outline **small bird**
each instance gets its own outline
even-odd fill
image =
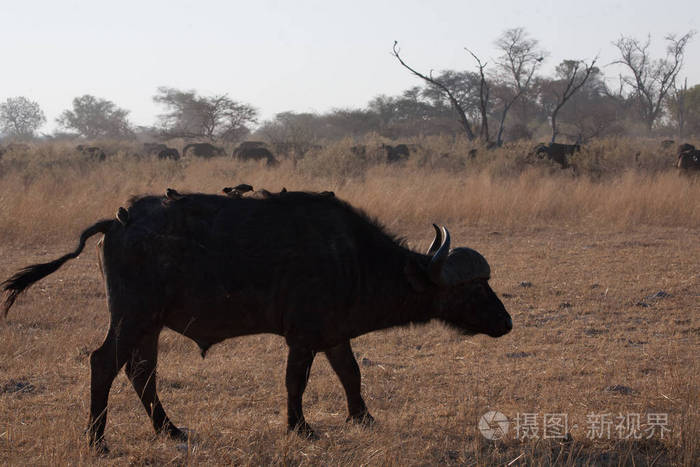
[[[253,187],[251,185],[245,184],[240,184],[233,188],[236,190],[242,193],[253,191]]]
[[[123,225],[126,226],[129,220],[129,214],[127,210],[123,207],[119,207],[118,212],[117,210],[116,216],[117,220]]]
[[[222,192],[228,196],[234,198],[241,198],[244,193],[248,192],[253,191],[253,186],[246,184],[240,184],[234,187],[226,187],[222,189]]]
[[[174,189],[170,188],[166,188],[166,198],[171,201],[176,201],[184,198],[184,196],[179,193]]]

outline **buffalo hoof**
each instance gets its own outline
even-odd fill
[[[185,442],[192,440],[194,433],[186,428],[180,429],[172,424],[167,425],[169,426],[164,427],[160,433],[167,436],[171,439],[175,441]]]
[[[365,427],[369,427],[375,425],[375,420],[368,411],[366,411],[361,413],[350,415],[346,418],[346,423],[353,423],[361,425]]]
[[[304,421],[298,424],[294,427],[288,430],[293,432],[302,438],[313,441],[320,439],[313,429],[311,428],[309,424]]]
[[[90,441],[89,444],[90,448],[94,454],[100,457],[104,457],[109,455],[110,451],[104,438],[97,441]]]

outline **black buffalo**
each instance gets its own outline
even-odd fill
[[[243,141],[238,145],[238,149],[250,149],[254,148],[265,147],[266,146],[265,142],[261,141]]]
[[[538,157],[542,158],[546,157],[550,160],[560,165],[563,170],[569,167],[568,156],[572,155],[580,151],[581,147],[579,144],[569,144],[551,143],[547,145],[542,143],[535,147],[535,152]]]
[[[386,161],[389,163],[393,163],[406,161],[410,155],[409,147],[405,144],[399,144],[394,146],[390,145],[382,144],[382,149],[385,153],[386,157]]]
[[[241,143],[233,152],[232,156],[237,159],[244,161],[265,161],[268,166],[276,165],[278,162],[272,153],[264,146],[252,145],[245,145],[245,143]]]
[[[161,159],[165,159],[178,160],[180,159],[180,155],[176,148],[170,148],[166,146],[165,148],[160,150],[157,154],[158,158]]]
[[[687,143],[680,145],[678,152],[678,158],[676,166],[679,170],[686,172],[694,172],[700,170],[700,150],[696,149],[694,145]]]
[[[218,147],[208,143],[191,143],[186,145],[183,149],[182,154],[185,158],[189,150],[191,150],[192,154],[197,157],[208,158],[219,156],[224,156],[225,152],[223,148]]]
[[[366,145],[355,145],[350,147],[350,150],[353,155],[361,159],[365,159],[367,153],[367,149]]]
[[[133,199],[127,209],[119,210],[119,218],[99,221],[82,232],[77,249],[51,262],[29,266],[2,283],[5,315],[20,293],[80,254],[88,238],[102,232],[99,255],[106,285],[110,324],[104,343],[90,355],[91,396],[88,432],[90,443],[102,449],[108,396],[114,378],[123,367],[157,431],[179,440],[187,436],[168,419],[156,392],[158,334],[167,327],[194,340],[204,355],[211,346],[231,337],[268,332],[285,337],[289,349],[286,372],[288,429],[309,437],[315,436],[302,413],[302,398],[315,354],[323,351],[344,387],[351,422],[369,423],[373,420],[361,395],[360,372],[349,340],[372,331],[438,319],[465,335],[483,333],[496,338],[511,331],[512,319],[489,285],[490,268],[483,256],[468,247],[451,249],[448,229],[435,227],[436,235],[426,254],[415,252],[363,213],[332,195],[301,192],[285,192],[262,199],[200,194],[179,194],[175,197],[146,196]]]
[[[143,148],[144,152],[148,155],[157,155],[162,151],[168,149],[168,145],[161,143],[145,142],[147,143],[143,143]]]

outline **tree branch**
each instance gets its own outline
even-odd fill
[[[418,77],[440,89],[448,98],[454,110],[457,112],[459,121],[463,128],[469,140],[471,141],[475,139],[475,137],[466,115],[465,111],[448,87],[436,79],[432,78],[432,70],[430,71],[429,76],[427,76],[417,71],[404,62],[399,53],[398,45],[398,41],[394,41],[392,54],[399,62],[402,66]]]

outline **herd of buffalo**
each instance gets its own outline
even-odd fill
[[[295,158],[301,157],[310,150],[323,148],[316,145],[302,145],[291,143],[283,143],[267,144],[261,141],[246,141],[239,144],[230,155],[235,159],[246,161],[262,161],[268,166],[276,166],[280,160],[293,154]],[[203,142],[185,144],[181,151],[162,143],[149,142],[143,143],[137,155],[172,160],[189,157],[207,158],[227,156],[226,149],[209,143]],[[360,160],[365,160],[371,155],[377,155],[389,164],[405,162],[411,155],[421,149],[420,145],[399,143],[394,145],[383,144],[375,146],[357,145],[351,147],[350,152]],[[571,156],[581,151],[581,144],[539,143],[529,151],[527,155],[549,160],[563,169],[575,169],[570,160]],[[677,147],[675,165],[681,172],[694,173],[700,170],[700,151],[692,144],[684,143]],[[103,161],[107,159],[107,152],[99,146],[80,144],[75,147],[75,151],[93,161]],[[0,159],[5,153],[12,152],[30,151],[30,145],[19,143],[11,143],[5,146],[0,146]],[[677,144],[672,140],[663,140],[660,144],[660,150],[666,153]],[[467,155],[472,159],[476,158],[479,150],[473,148]],[[497,145],[485,145],[487,151],[495,149]]]

